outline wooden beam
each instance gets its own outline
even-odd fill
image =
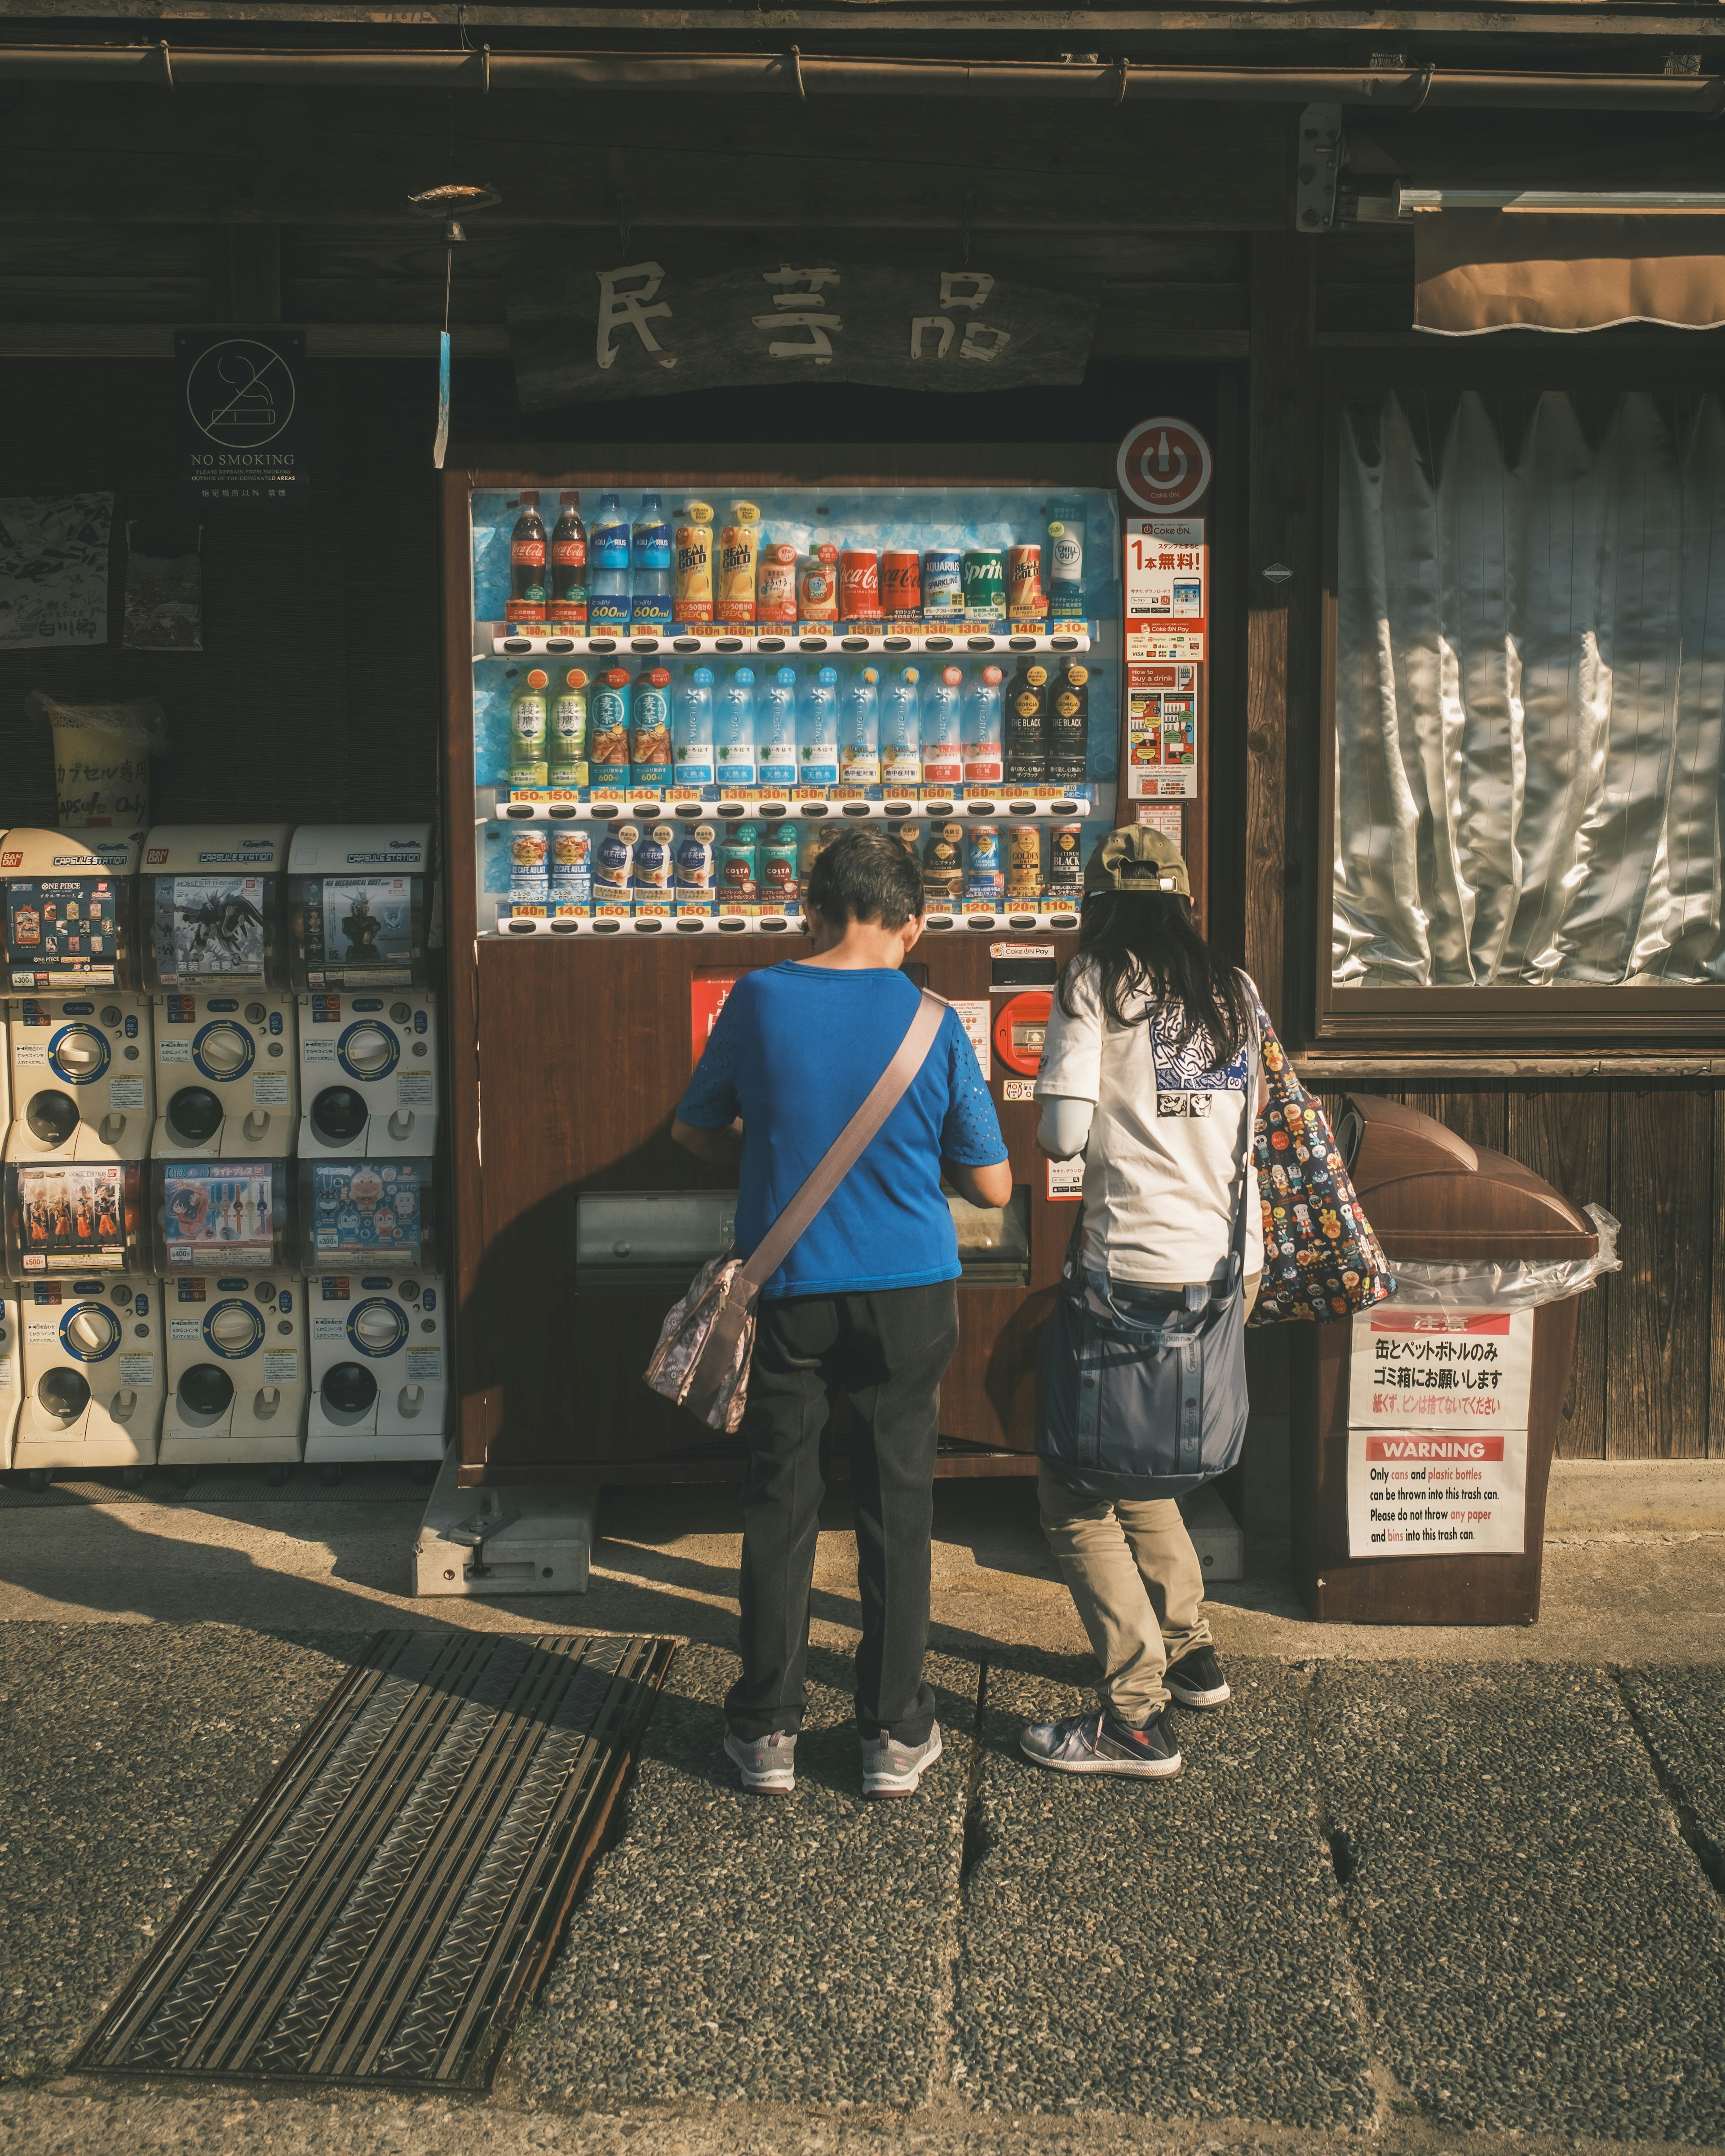
[[[1316,660],[1315,639],[1300,633],[1298,624],[1315,613],[1319,577],[1319,516],[1314,483],[1313,436],[1321,433],[1311,348],[1315,254],[1312,240],[1288,230],[1253,237],[1248,429],[1250,470],[1246,562],[1245,963],[1280,1032],[1286,1025],[1292,1045],[1301,1036],[1287,999],[1287,911],[1291,895],[1287,838],[1289,758],[1300,699],[1311,694],[1307,675]],[[1266,577],[1271,568],[1291,570],[1286,580]]]
[[[228,327],[228,322],[205,324],[183,321],[173,323],[0,323],[0,358],[172,358],[175,327]],[[288,324],[305,328],[309,358],[434,357],[439,326],[434,323],[350,323]],[[451,332],[454,353],[457,357],[508,357],[507,327],[500,324],[454,325]]]

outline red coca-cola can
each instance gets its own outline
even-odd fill
[[[922,607],[920,556],[916,551],[883,551],[880,562],[881,596],[885,612],[890,615],[920,615]]]
[[[878,619],[882,613],[880,585],[880,557],[876,552],[845,550],[839,555],[839,611],[842,620]]]

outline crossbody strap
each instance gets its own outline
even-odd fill
[[[924,988],[917,1011],[896,1053],[865,1099],[777,1219],[739,1272],[741,1280],[758,1290],[778,1271],[800,1237],[914,1082],[935,1040],[949,1006],[944,999]]]

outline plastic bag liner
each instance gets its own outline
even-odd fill
[[[1441,1262],[1392,1260],[1397,1288],[1394,1301],[1397,1308],[1476,1312],[1486,1309],[1531,1308],[1579,1296],[1605,1272],[1623,1269],[1615,1249],[1620,1223],[1602,1207],[1592,1204],[1584,1209],[1597,1231],[1599,1248],[1593,1257],[1555,1260],[1523,1260]]]
[[[70,706],[59,703],[40,690],[32,690],[23,700],[27,716],[48,722],[53,733],[59,827],[65,829],[140,827],[148,822],[148,757],[167,753],[168,742],[165,713],[157,700]]]

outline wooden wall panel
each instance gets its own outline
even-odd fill
[[[1610,1098],[1603,1085],[1584,1085],[1574,1088],[1534,1086],[1512,1089],[1506,1093],[1507,1128],[1502,1150],[1527,1165],[1578,1206],[1608,1203],[1609,1176]],[[1606,1369],[1609,1313],[1615,1280],[1609,1276],[1579,1301],[1577,1348],[1558,1434],[1558,1456],[1597,1459],[1607,1456]]]
[[[1501,1086],[1489,1086],[1432,1090],[1404,1089],[1400,1096],[1406,1106],[1435,1118],[1473,1145],[1501,1152],[1506,1150],[1505,1096]]]
[[[1702,1455],[1707,1449],[1715,1224],[1712,1193],[1713,1087],[1677,1081],[1616,1089],[1610,1103],[1610,1209],[1623,1224],[1620,1250],[1625,1269],[1614,1282],[1608,1317],[1607,1418],[1608,1455],[1614,1459],[1657,1459]]]

